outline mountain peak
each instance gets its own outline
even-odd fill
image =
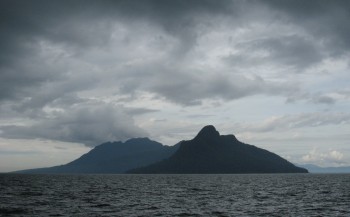
[[[137,138],[132,138],[125,141],[125,143],[129,143],[142,142],[147,142],[152,141],[147,137],[139,137]]]
[[[220,135],[219,133],[213,125],[208,125],[204,127],[199,131],[199,132],[196,137],[197,138],[208,138],[219,137]]]
[[[268,151],[251,145],[245,144],[237,140],[234,135],[220,135],[213,125],[208,125],[201,129],[195,138],[187,141],[182,142],[178,150],[170,157],[164,160],[145,167],[132,170],[128,173],[137,173],[141,174],[148,173],[158,173],[169,174],[174,173],[178,174],[195,173],[223,174],[228,173],[305,173],[308,171],[306,170],[295,166],[291,163],[277,155]]]

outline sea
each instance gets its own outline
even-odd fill
[[[0,174],[0,216],[153,216],[350,216],[350,174],[262,174],[208,175],[90,175],[35,175],[13,174]]]

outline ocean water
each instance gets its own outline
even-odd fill
[[[333,175],[321,174],[280,174],[224,175],[36,175],[0,174],[0,216],[350,216],[350,174],[337,174]]]

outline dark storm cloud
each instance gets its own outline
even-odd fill
[[[263,68],[267,65],[291,69],[295,72],[302,73],[306,70],[320,63],[329,56],[344,55],[349,47],[349,27],[346,22],[349,18],[349,4],[338,1],[228,1],[190,0],[168,1],[161,0],[87,1],[45,1],[41,0],[27,1],[0,1],[0,46],[2,50],[0,54],[0,118],[22,118],[31,123],[0,127],[4,138],[41,138],[84,143],[90,145],[97,144],[105,140],[120,140],[146,134],[133,123],[133,116],[157,111],[151,108],[135,108],[127,106],[128,100],[120,100],[115,104],[127,104],[122,108],[111,107],[101,99],[116,95],[132,101],[138,99],[140,92],[184,106],[199,105],[208,99],[232,100],[259,94],[283,96],[291,100],[294,94],[299,92],[299,87],[292,82],[266,79],[259,70],[248,68],[252,66],[259,66]],[[251,32],[248,39],[243,36],[229,45],[221,46],[222,50],[229,49],[240,51],[233,54],[223,53],[212,59],[223,59],[231,68],[206,67],[204,56],[215,52],[210,49],[205,49],[198,54],[198,50],[210,44],[205,41],[212,34],[220,33],[227,38],[240,31]],[[306,98],[311,102],[331,104],[336,101],[332,97],[305,93]],[[269,30],[270,23],[275,28],[260,35],[262,30],[256,31],[257,26],[265,26]],[[287,32],[276,31],[290,26],[294,31]],[[285,77],[277,72],[275,77]],[[93,101],[94,105],[87,106]]]
[[[323,60],[323,54],[311,41],[296,35],[291,35],[287,36],[262,38],[237,44],[236,48],[240,52],[236,54],[231,54],[222,58],[227,63],[232,66],[249,66],[260,65],[277,64],[283,67],[288,68],[297,73],[301,73],[307,68],[315,65]],[[258,52],[263,53],[263,55],[253,55]]]
[[[0,56],[0,82],[1,92],[0,99],[7,99],[25,97],[27,92],[33,87],[35,88],[48,81],[53,81],[58,79],[65,73],[67,69],[61,68],[56,68],[59,66],[48,63],[44,56],[40,56],[41,51],[41,43],[46,41],[56,43],[67,44],[72,47],[77,46],[85,46],[98,44],[106,39],[103,29],[90,19],[87,23],[81,22],[85,17],[90,16],[86,10],[86,4],[70,1],[65,2],[55,1],[1,1],[0,41],[0,46],[2,49]]]
[[[202,1],[193,0],[189,1],[182,0],[178,1],[165,1],[153,0],[137,1],[133,0],[111,1],[81,1],[77,0],[71,1],[48,1],[38,0],[30,1],[6,0],[0,3],[2,8],[0,25],[1,27],[1,46],[3,50],[0,60],[2,64],[11,62],[16,55],[30,53],[30,45],[40,38],[44,38],[53,41],[64,43],[68,43],[75,46],[89,46],[102,44],[108,42],[109,37],[109,33],[108,29],[113,22],[117,20],[128,23],[140,20],[148,20],[161,26],[166,30],[184,39],[187,46],[191,40],[193,27],[198,24],[198,20],[193,19],[199,14],[212,15],[231,12],[231,1],[225,1],[215,2],[206,0]]]
[[[304,28],[308,32],[317,39],[321,39],[327,48],[330,55],[335,56],[342,55],[349,52],[350,44],[350,27],[347,22],[350,18],[350,2],[338,0],[332,1],[322,0],[298,1],[291,1],[268,0],[264,2],[283,14],[282,16],[286,23],[293,22]]]
[[[327,25],[317,23],[315,27],[320,29],[332,26],[330,22],[334,21],[337,25],[340,16],[346,16],[346,11],[337,3],[312,2],[317,5],[316,9],[310,7],[311,3],[292,3],[295,1],[286,1],[282,4],[278,1],[248,2],[222,1],[150,1],[33,1],[29,2],[17,1],[3,1],[1,6],[5,9],[2,13],[0,44],[4,51],[0,57],[1,77],[1,98],[4,99],[23,96],[28,88],[39,85],[43,82],[57,79],[57,70],[48,66],[41,66],[40,59],[33,59],[32,54],[36,54],[38,41],[42,40],[60,44],[66,49],[71,50],[72,55],[79,55],[90,46],[107,46],[111,38],[111,27],[116,20],[130,26],[135,22],[143,21],[152,25],[158,26],[168,34],[179,39],[180,43],[173,49],[173,54],[167,57],[171,59],[183,56],[196,45],[197,37],[207,29],[216,25],[210,21],[218,17],[232,21],[239,20],[244,12],[249,12],[249,5],[268,5],[275,8],[285,16],[290,16],[292,21],[296,20],[298,16],[313,18],[308,22],[298,22],[298,25],[307,27],[323,14],[317,10],[323,11],[326,6],[332,8],[331,12],[342,12],[333,19],[330,15],[326,14]],[[300,71],[322,60],[322,54],[313,44],[311,40],[295,35],[259,39],[238,46],[243,48],[243,53],[228,57],[234,64],[274,62],[293,67]],[[201,94],[193,94],[193,99],[186,99],[192,96],[184,96],[183,92],[178,90],[190,82],[181,81],[179,85],[167,85],[164,80],[151,86],[147,91],[154,91],[174,101],[178,99],[180,103],[189,102],[201,102]],[[262,90],[240,90],[230,83],[222,86],[230,85],[229,91],[219,91],[215,87],[202,91],[208,97],[221,95],[225,98],[234,99],[253,94]],[[267,57],[252,58],[243,54],[253,50],[261,50],[269,52]],[[348,38],[341,35],[346,34],[348,27],[334,32],[339,33],[338,42]],[[245,26],[244,22],[240,21],[240,26]],[[64,72],[70,69],[59,69]],[[154,70],[161,71],[162,67]],[[187,93],[193,92],[192,88]],[[310,10],[310,14],[304,12]],[[182,63],[172,64],[176,66]],[[200,88],[194,88],[199,92]],[[37,70],[39,64],[41,69]]]
[[[111,26],[116,21],[131,25],[135,22],[143,21],[152,23],[159,26],[172,35],[179,38],[181,42],[175,52],[180,56],[195,44],[197,34],[195,30],[198,23],[194,18],[198,14],[219,14],[229,11],[231,7],[226,6],[232,3],[223,0],[218,3],[211,1],[97,1],[44,1],[38,0],[30,1],[18,1],[1,1],[0,44],[2,51],[0,55],[0,79],[1,83],[0,99],[10,99],[14,97],[23,97],[28,88],[39,85],[43,82],[56,79],[55,76],[65,71],[57,72],[49,66],[43,66],[43,61],[34,57],[40,52],[38,46],[41,41],[58,44],[71,51],[73,55],[79,55],[89,47],[109,45]]]

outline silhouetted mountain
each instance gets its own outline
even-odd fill
[[[101,144],[79,158],[65,165],[52,167],[18,171],[20,173],[123,173],[126,171],[131,169],[148,165],[169,157],[176,151],[179,145],[171,146],[165,146],[160,143],[151,140],[147,138],[138,138],[134,139],[131,139],[125,142],[109,142]]]
[[[306,169],[297,167],[291,163],[277,155],[266,150],[250,145],[238,141],[234,135],[220,135],[213,126],[205,126],[194,139],[182,142],[178,150],[169,158],[157,163],[144,167],[131,170],[127,173],[174,173],[178,174],[199,173],[210,173],[214,174],[221,173],[308,173]]]
[[[350,166],[340,167],[321,167],[316,165],[310,164],[306,164],[304,165],[298,165],[300,166],[307,169],[310,173],[350,173]]]

